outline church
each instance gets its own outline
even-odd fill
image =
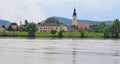
[[[77,26],[79,30],[80,29],[82,28],[83,29],[89,29],[90,27],[91,26],[87,23],[78,23],[76,10],[75,7],[73,13],[72,25]]]
[[[73,31],[77,31],[82,28],[83,29],[89,29],[90,25],[87,23],[79,23],[77,19],[77,15],[76,10],[74,7],[72,19],[72,24],[70,25],[65,25],[63,24],[59,25],[55,23],[40,23],[37,25],[38,29],[38,32],[50,32],[52,30],[56,30],[58,33],[60,30],[69,31],[67,32]],[[71,26],[77,26],[79,28],[75,29]]]
[[[77,20],[77,15],[75,7],[74,9],[72,22],[72,25],[76,25],[76,27],[78,23]]]

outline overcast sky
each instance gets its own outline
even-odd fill
[[[113,20],[117,18],[120,19],[120,0],[0,0],[0,19],[8,20],[14,22],[24,21],[26,18],[28,21],[41,22],[39,21],[43,20],[48,17],[57,16],[61,17],[70,18],[70,19],[72,18],[72,14],[74,7],[77,9],[78,17],[79,19],[92,20]]]

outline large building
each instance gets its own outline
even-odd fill
[[[85,29],[89,29],[90,27],[91,26],[87,23],[78,23],[76,10],[74,7],[73,16],[72,25],[77,26],[79,30],[81,28]]]
[[[74,9],[73,16],[72,25],[76,25],[76,27],[78,23],[77,20],[77,15],[75,7]]]
[[[55,23],[42,23],[44,24],[40,23],[38,25],[38,32],[50,32],[51,30],[55,30],[59,32],[61,30],[67,31],[67,27],[64,25],[59,25]]]

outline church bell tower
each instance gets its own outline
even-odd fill
[[[75,26],[77,25],[77,15],[75,7],[74,9],[73,16],[72,25],[76,25]]]

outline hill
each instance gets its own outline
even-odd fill
[[[5,26],[9,26],[11,22],[9,21],[0,19],[0,26],[5,25]]]
[[[108,25],[112,24],[114,22],[110,21],[99,21],[87,20],[82,20],[78,19],[78,23],[89,23],[91,25],[96,25],[102,22],[104,22]],[[62,17],[58,17],[54,16],[54,18],[58,19],[61,23],[63,23],[67,25],[71,25],[72,23],[72,19],[70,19]],[[43,24],[44,21],[46,20],[42,21]]]

